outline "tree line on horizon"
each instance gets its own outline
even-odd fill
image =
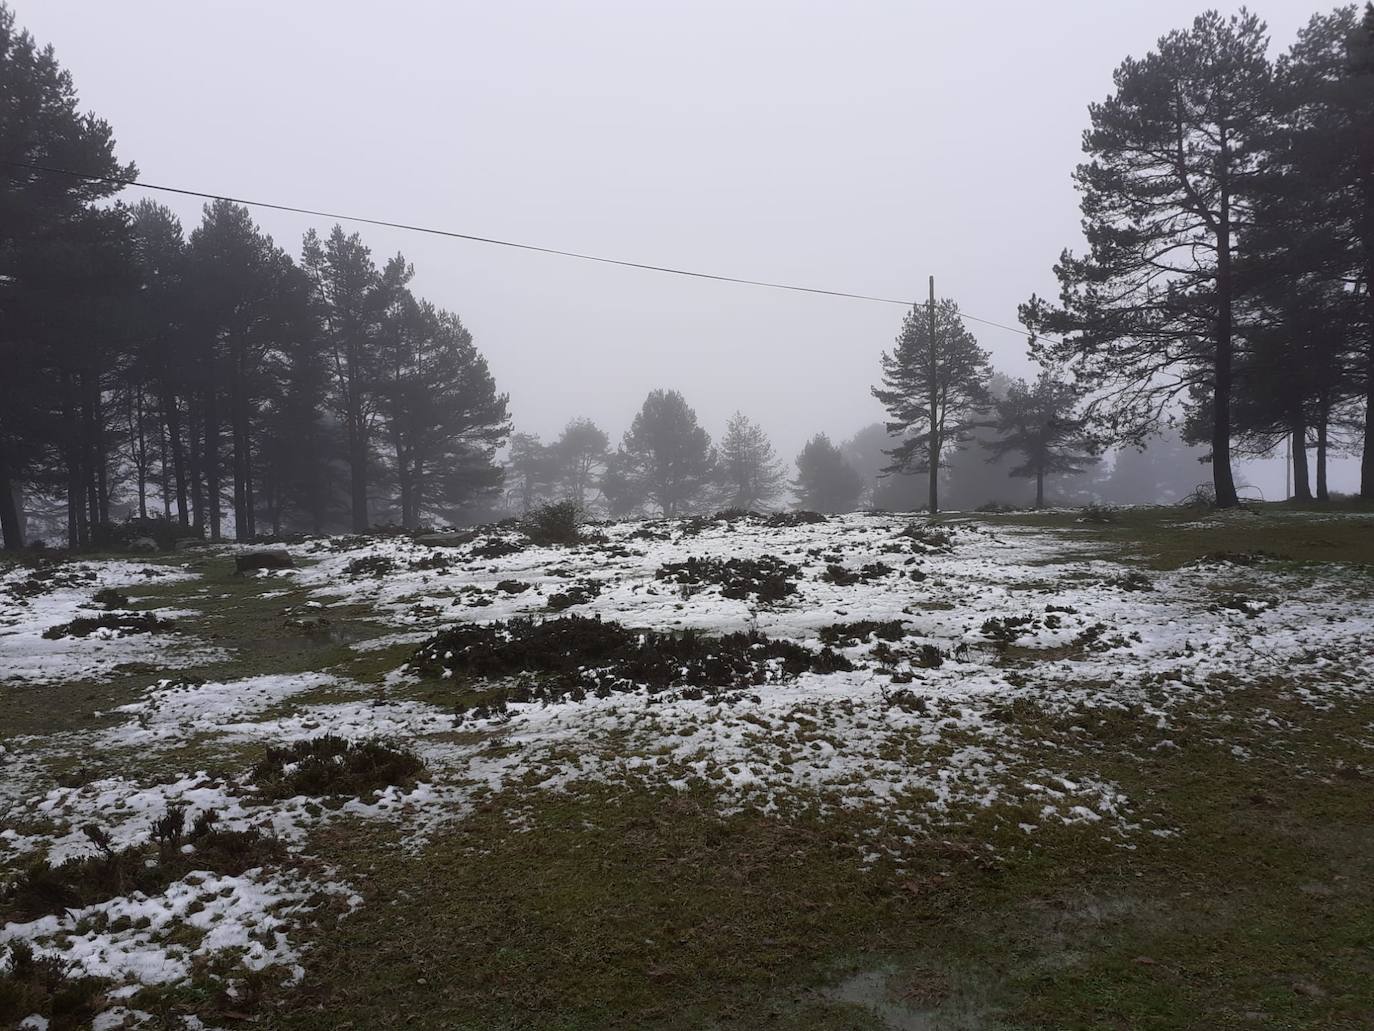
[[[268,534],[469,521],[562,499],[611,517],[783,505],[839,512],[862,504],[938,511],[944,490],[972,506],[971,483],[999,502],[1009,477],[1032,480],[1035,505],[1047,503],[1047,482],[1085,498],[1131,463],[1130,452],[1177,422],[1176,453],[1202,443],[1219,506],[1238,502],[1232,455],[1266,454],[1290,440],[1298,499],[1328,498],[1328,457],[1341,450],[1362,452],[1361,496],[1374,496],[1374,4],[1314,16],[1288,51],[1271,61],[1265,26],[1255,15],[1208,12],[1116,70],[1113,95],[1093,106],[1076,177],[1089,251],[1060,256],[1058,301],[1032,297],[1020,310],[1040,374],[1013,382],[997,374],[951,298],[910,309],[872,389],[889,420],[838,444],[817,433],[786,471],[762,428],[738,412],[716,445],[679,392],[652,390],[617,446],[590,419],[576,419],[550,444],[513,430],[508,405],[463,321],[411,292],[412,268],[400,254],[378,262],[358,234],[308,232],[294,255],[277,245],[238,203],[210,201],[189,234],[167,206],[116,198],[136,167],[117,158],[111,126],[80,109],[71,76],[0,7],[0,161],[76,169],[92,179],[7,170],[0,185],[0,528],[6,549],[23,546],[26,514],[64,525],[71,548],[110,544],[123,516],[218,540],[229,525],[241,541]],[[1107,449],[1117,454],[1107,477],[1092,478]],[[1316,492],[1311,490],[1308,448],[1315,448]]]

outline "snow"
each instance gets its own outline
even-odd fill
[[[55,864],[92,848],[81,827],[98,822],[120,847],[146,837],[151,822],[176,803],[195,813],[213,809],[226,829],[258,828],[285,842],[293,859],[309,857],[310,832],[335,819],[380,820],[398,825],[407,848],[417,848],[495,789],[558,793],[588,782],[646,782],[672,789],[709,785],[722,810],[871,809],[914,841],[980,811],[1033,840],[1047,824],[1074,827],[1133,849],[1137,836],[1178,833],[1137,812],[1135,802],[1066,746],[1050,750],[1016,717],[1018,703],[1068,724],[1127,707],[1159,740],[1145,747],[1175,749],[1175,720],[1261,678],[1281,675],[1293,699],[1314,709],[1374,688],[1374,622],[1368,574],[1332,563],[1317,571],[1258,565],[1196,565],[1144,574],[1131,590],[1091,530],[1047,531],[987,520],[945,522],[950,548],[913,548],[908,516],[857,514],[781,529],[755,521],[597,526],[605,541],[571,548],[534,548],[492,559],[472,554],[493,537],[437,549],[401,536],[320,540],[289,546],[299,567],[260,578],[308,590],[312,608],[367,605],[381,625],[377,636],[349,646],[359,656],[415,645],[455,622],[489,623],[523,615],[549,619],[548,597],[589,581],[600,593],[566,612],[655,630],[756,631],[819,648],[819,630],[833,623],[902,620],[895,658],[875,655],[873,638],[841,649],[856,668],[719,696],[630,693],[545,704],[511,704],[499,718],[477,720],[418,698],[400,658],[378,686],[353,682],[339,670],[268,674],[211,682],[170,676],[107,713],[114,725],[38,739],[11,738],[0,749],[0,867],[39,856]],[[361,904],[352,887],[330,872],[288,865],[232,877],[192,874],[153,898],[130,896],[0,931],[61,954],[81,970],[127,985],[177,982],[200,956],[232,953],[246,969],[277,968],[285,980],[300,975],[300,924],[323,896]],[[152,783],[112,776],[73,788],[51,788],[34,756],[167,755],[190,742],[228,755],[323,734],[394,739],[416,750],[431,771],[422,783],[326,808],[304,797],[265,803],[241,773],[186,770]],[[108,677],[120,662],[153,661],[170,670],[198,661],[158,635],[75,642],[42,642],[41,630],[74,617],[100,586],[134,587],[150,579],[136,562],[73,563],[87,579],[15,605],[3,600],[18,571],[0,577],[0,665],[6,677],[32,684]],[[773,605],[722,597],[716,586],[685,589],[654,576],[661,565],[694,557],[757,558],[769,554],[801,567],[796,593]],[[893,572],[843,587],[820,578],[831,563],[855,572],[880,561]],[[911,662],[921,644],[947,655],[937,669]],[[373,558],[391,567],[381,575],[352,575],[349,564]],[[1259,707],[1238,717],[1276,728],[1286,721]],[[190,945],[167,940],[179,923],[204,933]],[[194,580],[188,569],[157,567],[159,582]],[[515,594],[497,586],[511,579],[531,586]]]
[[[183,582],[194,578],[194,574],[184,568],[125,561],[84,561],[64,563],[59,572],[66,585],[27,597],[21,591],[32,570],[18,565],[0,574],[0,683],[39,685],[72,680],[109,678],[120,665],[138,662],[155,663],[162,668],[173,669],[199,664],[221,653],[202,645],[190,646],[173,634],[113,634],[104,628],[86,637],[43,638],[43,632],[80,616],[105,611],[92,603],[93,593],[105,588],[123,589],[136,601],[141,585]],[[159,617],[173,618],[193,614],[186,610],[152,608]]]

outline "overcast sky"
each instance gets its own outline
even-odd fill
[[[1090,103],[1108,95],[1113,68],[1201,11],[1189,0],[1047,0],[1028,2],[596,2],[578,3],[265,0],[11,0],[19,22],[55,48],[89,108],[112,122],[120,148],[148,181],[696,270],[900,298],[924,297],[928,275],[968,313],[1014,326],[1017,304],[1033,292],[1055,294],[1051,265],[1064,246],[1079,246],[1077,200],[1070,181]],[[679,388],[715,437],[736,408],[761,421],[788,460],[814,431],[842,439],[883,414],[868,392],[904,313],[900,307],[691,280],[365,226],[360,229],[379,260],[400,250],[416,266],[415,291],[462,316],[509,396],[517,428],[552,438],[571,416],[591,415],[617,440],[650,388]],[[1018,376],[1029,371],[1022,335],[973,324],[998,367]],[[1255,5],[1282,49],[1317,6],[1288,0]],[[256,209],[260,224],[294,255],[313,219]],[[199,202],[163,197],[190,230],[199,219]]]

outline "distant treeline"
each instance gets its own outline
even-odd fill
[[[1265,454],[1290,441],[1297,497],[1312,498],[1307,451],[1316,448],[1316,498],[1327,498],[1327,457],[1339,449],[1362,452],[1361,496],[1374,496],[1374,3],[1315,16],[1286,53],[1271,62],[1266,28],[1255,16],[1208,13],[1117,69],[1112,96],[1092,107],[1077,182],[1089,252],[1060,256],[1058,302],[1033,297],[1020,311],[1042,372],[1031,382],[1000,380],[951,299],[910,310],[873,390],[889,421],[840,446],[821,433],[806,444],[790,478],[761,427],[737,414],[716,447],[680,393],[652,391],[617,448],[590,420],[576,420],[551,444],[512,431],[507,406],[462,320],[411,294],[412,269],[401,255],[377,262],[357,234],[308,232],[297,253],[279,247],[238,204],[214,200],[188,235],[167,207],[114,199],[136,168],[117,159],[110,125],[78,109],[76,89],[50,49],[39,48],[0,2],[0,529],[6,549],[23,546],[26,515],[63,528],[72,548],[111,544],[128,516],[176,533],[238,536],[464,521],[564,498],[611,516],[794,504],[834,512],[864,503],[903,508],[1016,500],[1008,477],[1031,479],[1035,504],[1047,502],[1047,480],[1062,498],[1133,492],[1133,500],[1168,500],[1161,484],[1198,476],[1184,445],[1205,444],[1217,505],[1237,503],[1232,454]],[[1180,471],[1168,477],[1129,456],[1175,417],[1183,433],[1169,437]],[[1108,491],[1092,471],[1107,448],[1118,451],[1109,478],[1134,467],[1154,492]]]

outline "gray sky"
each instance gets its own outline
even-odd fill
[[[924,297],[927,274],[967,312],[1014,326],[1017,304],[1033,292],[1055,294],[1051,265],[1064,246],[1079,246],[1077,202],[1070,180],[1090,102],[1109,93],[1113,67],[1200,12],[1199,0],[1043,0],[1039,3],[755,2],[398,2],[382,6],[334,0],[122,0],[11,0],[18,18],[71,69],[85,105],[113,123],[122,158],[135,160],[148,181],[718,273],[896,297]],[[552,438],[571,416],[591,415],[617,440],[649,388],[680,388],[714,437],[737,407],[763,423],[788,461],[816,430],[840,439],[883,414],[867,392],[904,313],[900,307],[708,283],[364,226],[360,229],[379,260],[400,250],[416,265],[415,290],[465,319],[511,402],[517,428]],[[1310,0],[1274,0],[1258,6],[1281,49],[1318,6]],[[1002,370],[1028,372],[1021,335],[972,325]],[[256,210],[258,221],[291,253],[315,219]],[[164,197],[190,230],[199,219],[199,203]]]

